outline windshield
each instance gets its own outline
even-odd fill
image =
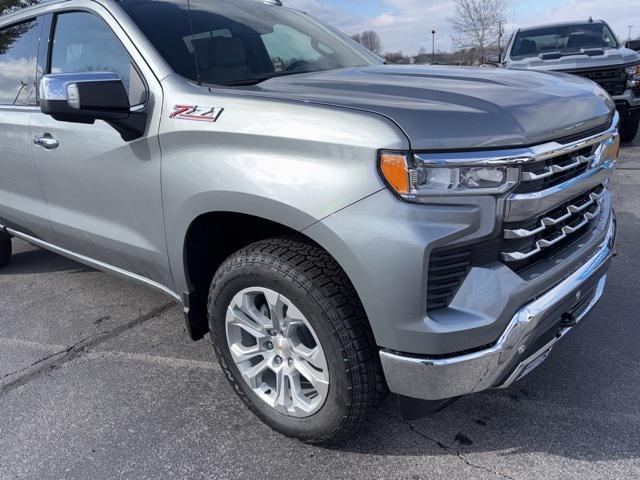
[[[619,48],[619,44],[615,36],[607,25],[600,23],[591,23],[589,24],[581,24],[551,27],[522,31],[517,34],[511,54],[512,58],[519,59],[549,54],[559,54],[564,55],[580,53],[584,50],[595,49]]]
[[[344,68],[382,63],[381,59],[343,35],[302,13],[282,7],[265,5],[256,1],[190,0],[189,5],[186,0],[122,0],[121,4],[176,72],[192,80],[204,83],[235,85],[252,84],[276,76]]]

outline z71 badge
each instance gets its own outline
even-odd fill
[[[195,121],[208,122],[216,122],[222,113],[224,109],[220,107],[207,107],[191,105],[174,105],[174,111],[170,114],[170,118]]]

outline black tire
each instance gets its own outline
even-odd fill
[[[310,443],[333,443],[343,441],[361,426],[385,392],[377,348],[361,303],[351,283],[334,259],[318,247],[293,238],[275,238],[253,244],[238,252],[225,261],[214,276],[210,291],[208,308],[212,342],[225,375],[240,398],[263,422],[284,435]],[[230,354],[226,337],[225,323],[226,311],[233,297],[242,289],[261,286],[275,291],[290,299],[306,317],[315,331],[326,354],[329,369],[330,385],[326,401],[317,412],[307,418],[295,418],[281,414],[262,401],[243,379]]]
[[[623,118],[620,125],[620,132],[621,142],[626,143],[631,143],[635,138],[637,134],[638,130],[640,126],[640,112],[635,112],[632,114],[630,114],[624,117]]]
[[[7,235],[1,232],[0,233],[0,268],[3,267],[9,263],[12,253],[12,247],[11,238]]]

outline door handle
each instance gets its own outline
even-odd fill
[[[49,150],[55,149],[59,147],[59,143],[57,139],[56,139],[50,134],[46,133],[41,136],[34,137],[34,144]]]

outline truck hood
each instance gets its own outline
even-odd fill
[[[255,94],[282,99],[295,100],[356,109],[383,115],[397,124],[405,132],[414,150],[470,149],[523,146],[541,143],[589,130],[611,121],[615,106],[608,94],[594,83],[584,79],[564,74],[481,68],[405,66],[368,66],[348,69],[273,78],[249,89]]]
[[[380,114],[392,120],[404,131],[415,150],[442,149],[470,149],[523,146],[546,142],[595,128],[611,121],[615,106],[608,94],[593,82],[565,74],[508,70],[494,68],[437,67],[383,65],[279,77],[269,80],[250,89],[265,96],[352,108]]]
[[[640,63],[640,53],[624,48],[617,49],[605,49],[602,55],[589,56],[585,54],[565,56],[557,59],[543,60],[538,57],[534,57],[517,60],[509,59],[508,63],[509,68],[518,69],[531,69],[551,71],[569,71],[594,68],[619,67],[635,63]]]

